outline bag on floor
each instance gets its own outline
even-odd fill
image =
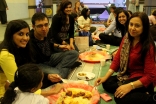
[[[88,36],[89,38],[89,46],[92,46],[93,44],[93,42],[92,37],[90,32],[88,32],[80,31],[79,34],[79,36]]]
[[[81,52],[86,50],[89,49],[89,37],[87,36],[76,36],[78,37],[74,37],[75,43],[79,50],[80,52],[81,50]]]

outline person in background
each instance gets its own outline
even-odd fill
[[[132,13],[130,10],[127,10],[127,11],[129,15],[129,19],[131,17]]]
[[[6,0],[0,0],[0,18],[1,24],[7,24],[7,15],[6,10],[8,10],[8,6],[7,5]]]
[[[78,17],[81,15],[80,4],[80,2],[78,0],[75,4],[75,6],[72,12],[72,13],[76,13]]]
[[[156,24],[151,26],[150,27],[150,31],[151,35],[153,38],[156,44]]]
[[[32,57],[32,49],[29,43],[29,38],[30,40],[29,33],[29,26],[25,21],[21,20],[13,20],[8,23],[8,24],[5,31],[4,39],[0,45],[0,65],[9,82],[8,81],[8,85],[12,82],[14,81],[14,74],[19,66],[29,63],[34,63],[34,61]],[[42,88],[49,87],[46,85],[51,85],[55,82],[59,82],[60,80],[60,78],[55,78],[56,74],[48,74],[44,73],[43,85]],[[39,90],[35,93],[41,94],[45,96],[52,94],[56,93],[54,92],[56,91],[50,91],[52,90],[47,91]],[[57,86],[55,86],[59,89],[61,87]]]
[[[116,8],[115,6],[111,6],[109,7],[110,11],[110,14],[107,21],[107,25],[108,27],[115,18],[115,16],[114,12]]]
[[[10,85],[6,92],[5,93],[3,98],[1,104],[38,104],[40,103],[45,104],[49,104],[49,100],[48,99],[43,97],[42,95],[34,94],[34,92],[41,88],[42,84],[42,82],[44,75],[42,71],[36,66],[38,65],[32,64],[27,64],[20,66],[16,71],[14,76],[14,80]]]
[[[82,16],[78,17],[78,24],[81,28],[81,31],[79,33],[80,36],[89,36],[89,44],[90,46],[93,45],[92,37],[91,34],[90,30],[91,26],[91,20],[89,16],[90,16],[90,10],[86,8],[85,8],[81,11],[81,15]]]
[[[135,3],[136,8],[136,12],[139,12],[139,6],[140,8],[139,4],[139,0],[136,0],[136,5]]]
[[[85,6],[83,2],[80,2],[80,8],[81,12],[84,8],[87,8],[88,10],[88,6],[86,4]]]
[[[154,10],[152,14],[149,16],[148,15],[150,26],[151,26],[156,24],[156,10]]]
[[[74,26],[74,32],[75,32],[74,36],[79,36],[80,28],[81,28],[78,23],[77,18],[78,20],[78,17],[76,13],[72,13],[71,15],[72,15],[75,21]]]
[[[132,11],[132,13],[135,13],[136,11],[136,0],[129,0],[129,3],[128,10]]]
[[[119,46],[121,42],[123,37],[124,37],[127,30],[126,27],[128,23],[129,16],[128,12],[122,9],[116,9],[115,11],[116,17],[115,19],[107,29],[106,27],[106,31],[105,29],[104,33],[100,33],[99,35],[99,39],[100,38],[102,43],[109,44],[117,46]],[[115,30],[114,31],[114,32],[111,31]]]
[[[97,85],[102,84],[103,88],[108,92],[109,92],[115,95],[114,96],[116,104],[156,104],[156,94],[154,94],[154,89],[153,84],[156,85],[156,76],[155,55],[155,47],[154,42],[150,34],[149,27],[149,23],[148,16],[143,12],[135,12],[137,13],[133,13],[129,21],[128,26],[128,33],[125,35],[112,63],[111,64],[110,68],[106,74],[102,77],[97,79],[95,83],[95,85]],[[112,76],[114,72],[116,72],[119,74]]]
[[[72,3],[70,1],[66,0],[64,1],[62,1],[57,12],[53,17],[52,19],[51,30],[54,42],[58,44],[67,45],[68,45],[70,50],[77,50],[78,52],[78,49],[74,42],[74,22],[75,22],[73,17],[71,16],[72,8]]]

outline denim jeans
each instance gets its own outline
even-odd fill
[[[39,68],[41,68],[42,69],[44,73],[53,74],[58,74],[63,78],[67,78],[69,74],[71,71],[71,66],[75,63],[78,58],[79,53],[75,50],[72,50],[68,51],[60,52],[52,54],[49,61],[47,62],[42,63],[38,64]]]

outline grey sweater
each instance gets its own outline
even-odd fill
[[[103,32],[106,34],[108,34],[114,31],[114,34],[113,35],[117,37],[122,37],[121,32],[120,31],[116,29],[116,20],[114,19],[111,24],[110,24],[108,28],[105,28],[107,29]]]

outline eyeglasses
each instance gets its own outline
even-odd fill
[[[49,23],[45,23],[45,24],[34,25],[38,28],[42,28],[44,25],[44,27],[48,27],[49,25]]]

